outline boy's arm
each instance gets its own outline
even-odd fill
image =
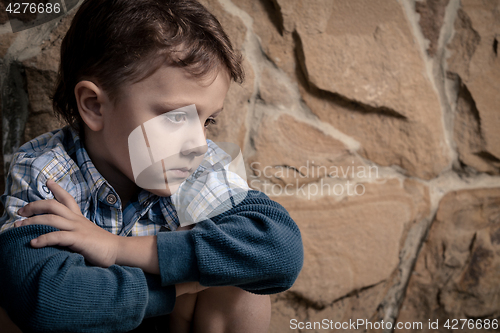
[[[37,225],[13,228],[14,222],[23,218],[16,213],[19,208],[35,201],[46,201],[38,190],[35,179],[41,171],[33,165],[32,160],[14,158],[7,179],[5,192],[0,198],[5,210],[0,222],[3,231],[0,235],[0,306],[6,310],[10,317],[24,332],[35,331],[65,332],[70,331],[101,332],[114,331],[118,328],[131,329],[140,324],[143,318],[169,313],[173,309],[176,293],[176,286],[162,287],[159,277],[147,274],[137,268],[114,266],[107,268],[94,267],[87,264],[82,256],[61,248],[51,247],[36,249],[30,245],[30,240],[58,229],[52,227]]]
[[[64,231],[54,232],[38,238],[36,243],[30,243],[35,247],[56,246],[68,246],[73,250],[83,254],[88,259],[94,259],[94,264],[108,266],[107,261],[96,261],[110,250],[113,263],[140,268],[150,273],[161,274],[162,285],[167,286],[185,282],[199,281],[203,286],[236,286],[255,293],[267,294],[280,292],[290,288],[300,272],[303,262],[303,250],[299,229],[283,207],[259,191],[249,191],[242,201],[235,198],[229,199],[218,208],[223,213],[196,224],[192,230],[171,232],[161,232],[156,236],[120,237],[108,233],[104,234],[82,216],[73,215],[66,206],[70,203],[44,202],[32,202],[24,208],[27,217],[36,214],[59,214],[56,219],[43,215],[34,216],[23,221],[23,225],[47,224]],[[48,184],[55,195],[73,200],[71,196],[55,184]],[[101,237],[113,237],[108,242]],[[241,202],[233,207],[235,201]],[[102,248],[107,244],[109,249]]]
[[[276,293],[290,288],[300,272],[303,261],[303,250],[299,229],[283,207],[259,191],[251,191],[234,195],[221,204],[217,210],[222,212],[195,225],[191,231],[161,232],[156,236],[120,237],[104,231],[85,219],[78,210],[73,197],[54,182],[46,182],[59,202],[52,200],[36,201],[25,206],[21,214],[32,217],[22,221],[23,225],[46,224],[62,230],[44,235],[32,241],[32,247],[65,246],[83,255],[94,264],[106,267],[114,263],[140,268],[147,272],[161,275],[162,285],[166,286],[185,282],[198,281],[204,286],[219,286],[234,285],[255,293]]]
[[[175,287],[161,287],[159,279],[155,276],[144,274],[141,269],[114,265],[107,268],[89,266],[81,255],[53,247],[37,249],[30,246],[30,240],[40,235],[57,230],[48,226],[34,225],[12,229],[0,234],[0,306],[4,307],[13,321],[24,331],[51,332],[65,332],[69,331],[96,332],[126,331],[137,327],[145,317],[167,314],[172,311],[175,301]]]
[[[284,208],[260,192],[250,190],[242,201],[235,196],[221,205],[221,214],[198,223],[192,230],[186,231],[159,233],[156,240],[151,236],[128,238],[122,237],[125,250],[118,250],[114,263],[141,268],[149,272],[161,274],[162,285],[171,285],[184,282],[197,281],[205,286],[232,285],[257,293],[268,293],[279,292],[290,288],[300,272],[303,261],[303,249],[299,230]],[[69,220],[61,216],[57,221],[44,215],[34,216],[22,222],[28,224],[47,224],[64,231],[50,233],[33,246],[40,247],[51,245],[68,246],[68,237],[74,251],[82,250],[99,249],[94,255],[98,257],[102,256],[101,246],[109,242],[96,242],[96,238],[89,236],[93,232],[87,229],[96,226],[86,221],[76,224],[81,218],[68,213],[68,209],[62,205],[54,205],[54,201],[45,200],[41,197],[28,199],[29,204],[23,208],[29,212],[24,216],[31,216],[30,207],[44,206],[41,210],[33,214],[58,214],[57,210],[49,211],[45,210],[66,208],[66,214],[71,215]],[[37,188],[28,179],[37,179],[34,175],[30,178],[23,177],[14,188],[28,188],[28,190],[16,193],[26,193],[30,196],[37,196]],[[89,237],[78,237],[80,228]],[[73,197],[63,190],[69,201],[74,201]],[[47,184],[53,192],[58,185],[51,186]],[[9,175],[26,174],[22,172],[16,173],[10,172]],[[10,214],[16,213],[9,207]],[[88,253],[82,253],[87,259]],[[41,170],[30,170],[36,173]],[[240,203],[233,207],[234,202]]]
[[[223,206],[231,207],[229,200],[221,205],[220,209],[223,213],[196,224],[192,230],[173,232],[162,232],[157,235],[158,257],[162,285],[168,285],[186,281],[198,281],[204,286],[223,286],[232,285],[256,293],[265,294],[281,292],[291,287],[303,265],[303,249],[299,229],[283,207],[270,199],[263,192],[249,191],[241,202],[232,209]]]
[[[271,293],[283,291],[291,287],[300,272],[303,262],[303,249],[299,229],[283,207],[270,199],[263,193],[250,190],[244,178],[246,174],[241,153],[237,156],[227,153],[239,151],[235,145],[219,144],[207,140],[209,149],[199,169],[202,173],[189,180],[171,197],[182,223],[182,215],[188,223],[202,220],[189,231],[164,232],[157,235],[158,260],[162,283],[166,285],[195,279],[205,286],[216,286],[233,285],[257,293]]]
[[[267,294],[280,292],[290,288],[300,272],[303,262],[303,250],[299,229],[284,208],[261,192],[249,191],[241,202],[233,208],[232,203],[239,198],[229,199],[218,208],[223,213],[196,224],[194,228],[186,231],[162,232],[155,236],[119,237],[108,233],[104,234],[82,216],[73,215],[63,204],[55,202],[34,202],[25,207],[26,216],[37,214],[59,214],[56,219],[43,215],[34,216],[23,221],[23,225],[47,224],[64,231],[54,232],[38,238],[36,244],[30,243],[35,247],[56,246],[68,246],[73,250],[81,253],[88,259],[103,258],[103,253],[112,252],[113,263],[140,268],[151,273],[160,273],[162,285],[167,286],[184,282],[198,281],[204,286],[236,286],[255,293]],[[73,200],[70,195],[56,185],[47,183],[55,194]],[[107,266],[107,260],[92,263]],[[99,237],[115,237],[107,242]],[[102,247],[107,244],[111,247],[108,250]],[[113,241],[119,239],[118,243]]]

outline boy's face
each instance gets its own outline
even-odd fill
[[[102,144],[106,146],[106,161],[112,169],[122,173],[140,187],[160,196],[169,196],[177,191],[180,184],[195,171],[201,162],[207,149],[206,138],[206,128],[215,117],[222,111],[223,103],[229,87],[230,81],[229,75],[224,71],[209,75],[205,78],[194,78],[180,68],[163,66],[153,74],[140,82],[121,87],[119,95],[113,105],[109,107],[103,119]]]

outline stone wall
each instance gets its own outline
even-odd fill
[[[500,1],[460,0],[202,0],[204,4],[216,15],[245,59],[246,81],[241,85],[232,84],[219,124],[209,132],[212,140],[237,142],[244,152],[250,186],[265,192],[286,207],[301,229],[305,248],[304,268],[293,288],[287,292],[273,296],[273,314],[271,332],[310,332],[327,330],[290,329],[290,319],[301,321],[320,321],[325,318],[340,322],[361,319],[377,322],[423,322],[423,329],[395,329],[396,332],[430,332],[428,320],[439,320],[440,332],[447,319],[500,319],[500,64],[498,45],[500,38]],[[67,17],[19,33],[11,33],[5,18],[0,17],[0,54],[2,130],[4,164],[7,168],[10,155],[22,143],[61,124],[51,115],[50,90],[55,78],[60,44],[71,18]],[[341,332],[363,332],[365,326],[356,329],[346,329]]]

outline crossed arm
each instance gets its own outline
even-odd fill
[[[16,227],[41,224],[54,227],[61,230],[41,235],[30,242],[34,248],[40,248],[48,246],[61,246],[66,247],[75,252],[83,255],[88,262],[98,267],[108,267],[114,264],[141,268],[145,273],[160,274],[158,262],[157,241],[156,236],[124,237],[113,234],[99,227],[84,217],[75,199],[58,184],[52,180],[48,180],[46,184],[56,199],[32,201],[18,211],[20,216],[29,217],[14,223]]]
[[[24,329],[67,331],[76,327],[85,332],[100,332],[131,329],[139,325],[143,318],[169,313],[174,306],[176,293],[182,293],[186,282],[198,282],[205,286],[234,285],[255,293],[268,294],[286,290],[292,285],[302,266],[303,254],[299,231],[284,209],[260,192],[250,191],[246,199],[233,209],[197,224],[191,231],[163,232],[155,236],[132,237],[126,238],[112,235],[84,219],[68,197],[52,184],[48,184],[58,200],[33,201],[20,214],[27,216],[42,214],[25,219],[21,226],[0,235],[0,285],[2,289],[0,304],[6,308],[10,316]],[[57,314],[57,318],[50,318],[51,314]]]

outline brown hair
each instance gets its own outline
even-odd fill
[[[78,132],[82,123],[78,110],[74,92],[74,88],[79,81],[86,79],[95,79],[114,101],[121,86],[125,82],[138,82],[152,74],[165,62],[171,66],[181,67],[195,77],[202,77],[222,65],[226,67],[231,78],[237,82],[242,82],[244,77],[241,61],[241,55],[235,51],[217,19],[208,10],[195,0],[86,0],[81,6],[75,16],[61,46],[61,58],[56,89],[53,98],[54,111]]]

